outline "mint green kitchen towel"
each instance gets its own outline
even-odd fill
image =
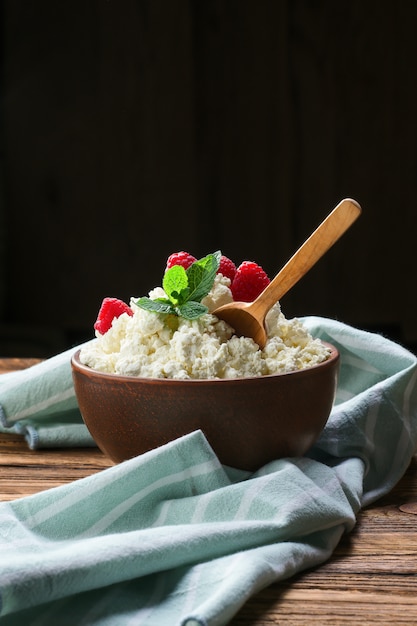
[[[248,598],[267,585],[325,561],[329,558],[343,534],[353,529],[358,511],[389,491],[404,474],[417,446],[417,358],[404,348],[376,334],[364,332],[335,321],[311,317],[303,320],[312,333],[336,345],[341,353],[341,370],[335,405],[320,439],[305,457],[277,459],[251,475],[222,466],[200,430],[150,452],[73,483],[0,505],[0,626],[88,625],[95,626],[219,626],[228,623]],[[55,396],[54,373],[44,367],[45,389]],[[39,416],[42,395],[34,401]],[[49,403],[48,415],[60,416]],[[13,421],[5,403],[7,419]]]
[[[23,435],[31,449],[57,447],[87,447],[96,445],[83,422],[79,411],[72,380],[70,358],[77,348],[72,348],[25,370],[7,373],[0,376],[0,432],[15,432]]]

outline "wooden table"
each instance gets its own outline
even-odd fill
[[[304,573],[286,582],[273,584],[252,598],[231,622],[231,626],[311,625],[371,624],[417,625],[417,457],[414,457],[406,474],[390,494],[360,513],[355,529],[341,541],[332,558],[322,566]],[[10,500],[31,494],[90,475],[113,464],[97,449],[70,449],[31,451],[19,436],[0,434],[0,500]],[[31,359],[0,359],[0,372],[22,368],[34,363]]]

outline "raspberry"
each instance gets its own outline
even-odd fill
[[[105,334],[110,328],[114,319],[118,317],[123,313],[126,313],[131,316],[133,315],[132,309],[124,302],[116,298],[105,297],[102,302],[94,328],[96,330],[101,334]]]
[[[236,272],[236,266],[233,261],[231,261],[227,256],[222,255],[220,261],[219,268],[217,273],[221,273],[223,276],[228,277],[232,282]]]
[[[196,258],[187,252],[182,251],[171,254],[168,258],[166,266],[166,270],[176,265],[180,265],[186,269],[193,263],[197,260]]]
[[[235,301],[252,302],[263,290],[271,281],[261,266],[251,261],[245,261],[237,268],[236,273],[231,285],[232,294]]]

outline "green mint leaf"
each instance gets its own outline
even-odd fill
[[[173,266],[165,272],[163,280],[163,288],[169,299],[174,305],[180,305],[187,301],[189,294],[189,280],[185,269],[181,266]]]
[[[200,302],[211,290],[220,264],[221,252],[218,251],[194,262],[186,271],[182,266],[173,266],[165,272],[162,286],[168,298],[153,299],[146,297],[139,298],[135,303],[138,307],[154,313],[173,314],[189,320],[193,320],[208,312],[208,308]]]
[[[204,314],[208,312],[208,308],[199,302],[191,301],[187,301],[187,302],[175,308],[178,315],[188,320],[193,320],[198,318]]]
[[[147,297],[141,297],[134,303],[139,307],[149,312],[158,313],[172,314],[176,314],[175,309],[173,305],[169,300],[161,298],[156,299],[152,299]]]
[[[213,285],[215,277],[219,267],[221,255],[220,251],[215,252],[217,253],[207,255],[207,256],[193,263],[186,272],[188,279],[189,290],[188,299],[199,303],[210,291]]]

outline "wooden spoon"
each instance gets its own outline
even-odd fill
[[[250,337],[262,348],[266,345],[267,335],[265,324],[265,318],[271,307],[285,295],[314,265],[333,245],[361,214],[361,207],[357,202],[351,199],[343,199],[333,210],[290,259],[270,283],[253,302],[233,302],[222,306],[213,311],[213,314],[227,322],[234,330],[236,335]]]

